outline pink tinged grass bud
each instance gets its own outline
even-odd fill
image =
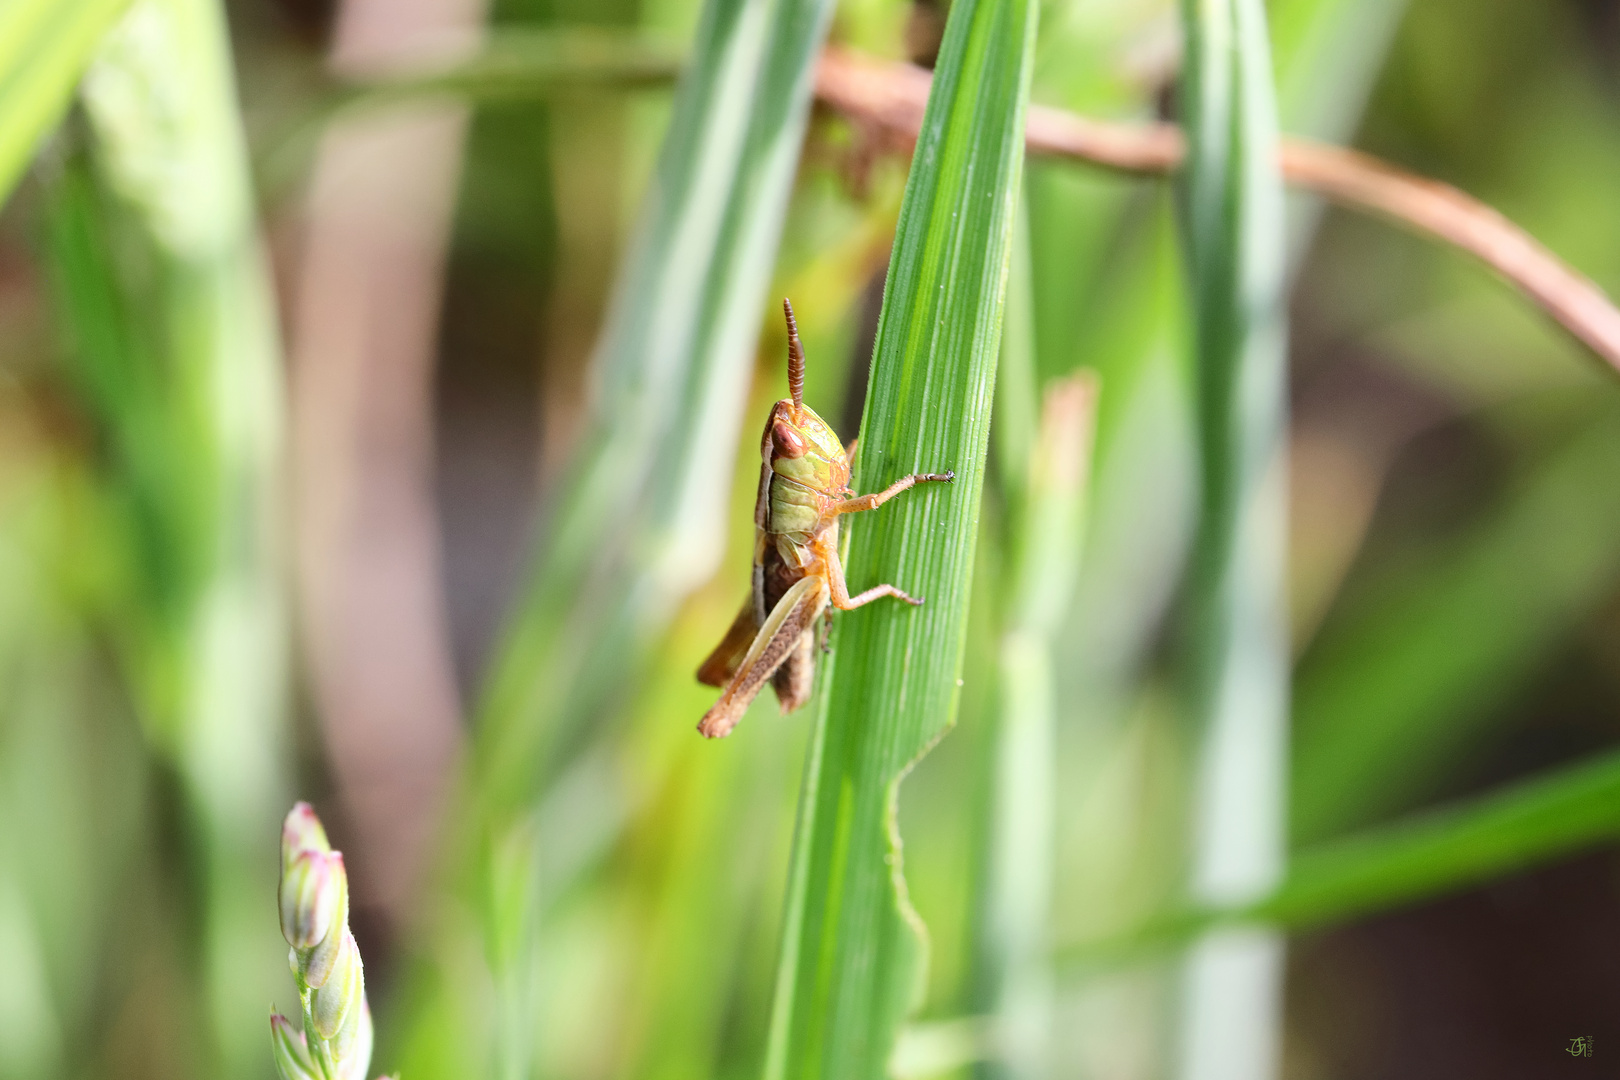
[[[365,1080],[372,1053],[374,1032],[368,1002],[362,997],[359,1009],[346,1019],[336,1038],[330,1044],[337,1065],[337,1080]]]
[[[282,1080],[320,1080],[321,1075],[310,1053],[305,1035],[294,1026],[285,1016],[272,1012],[271,1019],[272,1051],[277,1068]]]
[[[328,936],[339,914],[344,871],[341,856],[306,849],[298,854],[283,870],[279,893],[281,926],[285,939],[296,949],[307,949],[316,945]]]
[[[328,978],[312,993],[310,1001],[310,1015],[316,1030],[323,1039],[333,1040],[351,1016],[357,1017],[364,1004],[364,990],[363,971],[359,951],[352,934],[345,926],[336,957]]]
[[[330,852],[331,848],[323,827],[311,806],[304,802],[297,802],[284,820],[282,834],[282,864],[285,871],[302,851]]]
[[[304,983],[313,988],[319,988],[327,982],[342,950],[343,939],[347,930],[349,909],[348,886],[342,853],[330,852],[319,856],[325,862],[332,880],[335,884],[329,920],[321,937],[297,958],[302,960]],[[284,888],[282,913],[284,934],[298,948],[288,929],[286,895]]]

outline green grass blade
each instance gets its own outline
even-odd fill
[[[1530,676],[1573,624],[1600,606],[1620,572],[1620,493],[1612,478],[1620,439],[1620,418],[1610,414],[1591,422],[1535,466],[1475,530],[1385,581],[1358,610],[1329,628],[1301,664],[1296,700],[1297,748],[1293,770],[1294,837],[1302,841],[1318,840],[1410,803],[1443,763],[1451,760],[1492,716],[1491,706]]]
[[[1309,847],[1295,855],[1288,879],[1276,894],[1253,909],[1253,914],[1292,928],[1317,926],[1375,913],[1526,869],[1620,836],[1620,754],[1609,753],[1547,776],[1534,777],[1462,805],[1440,809],[1387,826]]]
[[[493,1064],[481,1035],[491,1026],[453,981],[442,982],[420,1025],[456,1033],[420,1050],[466,1075],[524,1076],[533,1068],[541,894],[533,810],[547,785],[589,734],[614,717],[644,674],[649,654],[680,602],[713,572],[723,545],[731,472],[768,284],[809,114],[813,70],[834,6],[831,0],[708,0],[645,201],[594,355],[591,410],[479,697],[468,791],[472,798],[456,876],[471,893],[468,907],[481,913],[485,955],[495,979]],[[468,940],[464,927],[450,927],[444,937],[456,949]],[[448,980],[472,965],[456,959],[437,971]]]
[[[0,7],[0,201],[7,197],[46,133],[62,117],[85,68],[104,33],[122,11],[129,0],[16,0]]]
[[[275,192],[296,182],[328,123],[383,111],[427,98],[449,98],[483,106],[548,102],[560,95],[664,87],[676,80],[685,59],[685,52],[665,38],[609,27],[503,27],[491,27],[477,52],[425,58],[413,66],[327,85],[319,101],[258,144],[255,164],[264,186]]]
[[[482,103],[543,99],[558,91],[597,88],[627,88],[668,84],[679,74],[685,52],[670,41],[635,31],[603,27],[527,28],[507,27],[490,31],[477,52],[440,63],[424,63],[417,69],[357,80],[345,88],[334,105],[359,110],[382,107],[426,95],[449,95]]]
[[[920,610],[884,603],[840,617],[810,752],[787,898],[778,984],[765,1077],[882,1077],[900,1022],[917,997],[923,949],[917,918],[905,898],[895,815],[901,778],[952,722],[957,698],[1008,261],[1022,169],[1022,135],[1033,50],[1035,7],[1024,0],[957,0],[952,7],[897,227],[863,422],[856,488],[871,491],[908,472],[956,469],[954,486],[917,491],[853,523],[847,571],[854,589],[889,580],[928,600]]]
[[[157,490],[153,502],[180,518],[167,533],[196,539],[179,562],[179,664],[173,694],[153,720],[180,778],[200,876],[202,982],[218,1074],[244,1077],[267,1074],[262,1009],[285,981],[284,946],[265,913],[266,868],[275,866],[276,826],[286,799],[282,760],[285,649],[274,512],[281,433],[281,368],[273,305],[257,230],[225,21],[216,0],[141,0],[108,35],[86,77],[84,96],[100,170],[150,256],[153,273],[128,299],[156,331],[151,353],[126,352],[125,362],[150,362],[161,372],[126,372],[128,384],[144,391],[126,396],[114,390],[102,400],[113,426],[128,426],[132,448],[147,440],[176,452],[155,462],[134,457],[122,463]]]
[[[1289,656],[1283,598],[1286,487],[1282,465],[1286,389],[1281,305],[1285,207],[1276,162],[1276,112],[1264,5],[1258,0],[1184,0],[1188,46],[1181,93],[1189,149],[1185,176],[1186,234],[1196,315],[1197,405],[1202,483],[1201,510],[1191,569],[1188,640],[1193,718],[1200,746],[1195,771],[1192,894],[1202,902],[1239,902],[1269,890],[1282,872]],[[1265,934],[1210,936],[1189,957],[1179,1075],[1189,1079],[1221,1076],[1268,1077],[1275,1071],[1280,1019],[1281,941]]]
[[[532,796],[552,751],[620,698],[640,654],[685,594],[712,573],[722,534],[729,453],[736,444],[755,337],[810,102],[812,66],[832,9],[828,0],[785,0],[777,4],[714,0],[707,6],[690,67],[684,77],[638,236],[620,278],[596,359],[598,383],[591,419],[539,557],[494,665],[480,708],[477,766],[485,799],[510,810]]]

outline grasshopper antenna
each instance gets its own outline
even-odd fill
[[[788,366],[788,379],[791,396],[794,403],[795,415],[801,414],[803,409],[803,393],[805,361],[794,314],[790,301],[784,297],[783,306],[788,334],[789,355]]]

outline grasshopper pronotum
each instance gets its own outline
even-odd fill
[[[955,473],[907,475],[878,493],[853,498],[848,483],[855,443],[846,451],[831,428],[803,402],[804,356],[790,302],[782,301],[788,330],[790,397],[775,402],[765,426],[761,449],[762,465],[755,511],[756,535],[751,593],[721,643],[700,667],[697,676],[701,683],[725,689],[697,727],[708,738],[727,736],[767,681],[772,681],[783,714],[799,708],[811,695],[816,657],[817,621],[829,607],[848,611],[885,596],[922,604],[893,585],[881,584],[850,597],[838,551],[839,515],[873,509],[920,482],[953,480]]]

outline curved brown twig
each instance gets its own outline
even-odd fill
[[[1616,370],[1620,372],[1620,311],[1601,289],[1493,209],[1450,185],[1407,173],[1361,152],[1284,136],[1278,153],[1283,179],[1347,207],[1373,213],[1468,252],[1501,274]],[[1055,108],[1031,105],[1027,118],[1026,145],[1031,152],[1072,158],[1131,173],[1163,174],[1178,166],[1185,150],[1179,129],[1170,124],[1122,124],[1093,120]],[[822,56],[817,77],[817,97],[839,112],[888,129],[913,134],[919,131],[932,77],[923,68],[873,59],[831,48]]]
[[[1279,152],[1284,178],[1344,205],[1368,210],[1468,251],[1511,282],[1614,368],[1620,369],[1620,311],[1602,290],[1492,208],[1450,185],[1409,174],[1358,151],[1299,140],[1284,140]]]

